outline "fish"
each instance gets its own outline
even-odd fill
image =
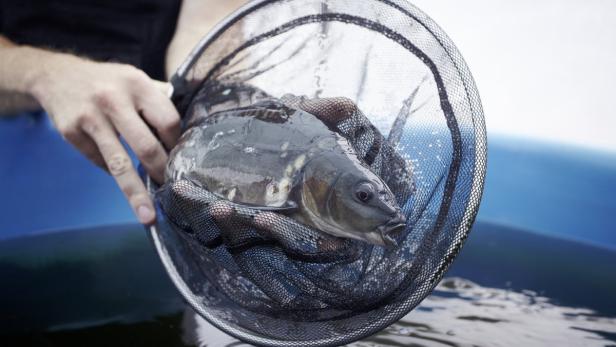
[[[234,204],[259,210],[278,212],[294,219],[302,224],[333,236],[360,240],[385,247],[396,247],[396,241],[392,236],[406,227],[406,219],[388,186],[359,159],[349,141],[312,114],[286,105],[281,100],[271,97],[264,97],[246,106],[227,108],[208,107],[209,112],[203,112],[203,108],[192,106],[201,115],[189,116],[188,127],[171,153],[166,172],[166,180],[188,177],[212,193]]]

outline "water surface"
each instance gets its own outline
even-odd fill
[[[557,345],[616,346],[616,301],[612,299],[616,289],[616,252],[581,243],[556,239],[479,221],[475,226],[467,244],[439,287],[418,308],[383,332],[351,345],[359,346],[536,346]],[[141,227],[130,225],[29,236],[0,242],[0,271],[4,284],[0,289],[0,346],[192,346],[239,346],[244,345],[213,328],[185,306],[168,279]]]

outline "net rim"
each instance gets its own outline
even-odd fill
[[[430,288],[426,289],[421,287],[418,289],[428,292],[435,287],[465,242],[477,213],[485,182],[487,142],[483,112],[475,84],[467,65],[452,41],[434,21],[415,6],[407,2],[401,5],[389,0],[374,0],[391,6],[409,16],[424,27],[438,41],[452,61],[457,72],[461,77],[471,108],[471,117],[477,131],[474,144],[475,148],[474,174],[470,197],[460,224],[455,233],[458,242],[449,247],[437,270],[428,282]],[[167,251],[157,226],[149,226],[148,232],[161,261],[173,283],[193,309],[215,327],[236,338],[256,345],[289,347],[336,346],[367,337],[379,331],[384,327],[400,319],[417,305],[411,297],[406,298],[401,302],[405,309],[389,312],[377,320],[368,328],[348,334],[318,340],[294,341],[264,338],[227,324],[205,309],[179,273],[172,258]],[[230,26],[240,19],[264,6],[285,1],[286,0],[255,0],[244,5],[216,25],[207,35],[203,37],[171,78],[174,96],[182,92],[186,81],[186,75],[203,51]],[[153,183],[148,175],[146,182],[148,189],[153,193]]]

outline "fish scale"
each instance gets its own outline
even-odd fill
[[[336,135],[314,116],[302,111],[289,109],[276,102],[269,102],[264,104],[275,109],[270,109],[259,106],[215,113],[205,119],[202,123],[202,131],[193,139],[195,146],[200,147],[206,142],[210,150],[199,158],[197,164],[197,174],[211,191],[234,202],[275,207],[282,206],[287,200],[291,191],[291,184],[295,181],[306,160],[324,151],[333,149]],[[230,199],[227,192],[237,189],[234,199]],[[329,143],[329,146],[314,146],[320,143]],[[241,182],[243,178],[249,178],[254,181]]]

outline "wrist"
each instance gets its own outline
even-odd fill
[[[25,56],[28,62],[28,70],[24,75],[24,92],[32,96],[40,102],[42,96],[46,95],[50,88],[53,88],[54,81],[58,78],[61,78],[63,67],[68,66],[72,66],[80,60],[78,57],[69,54],[54,52],[32,47],[22,47]]]

